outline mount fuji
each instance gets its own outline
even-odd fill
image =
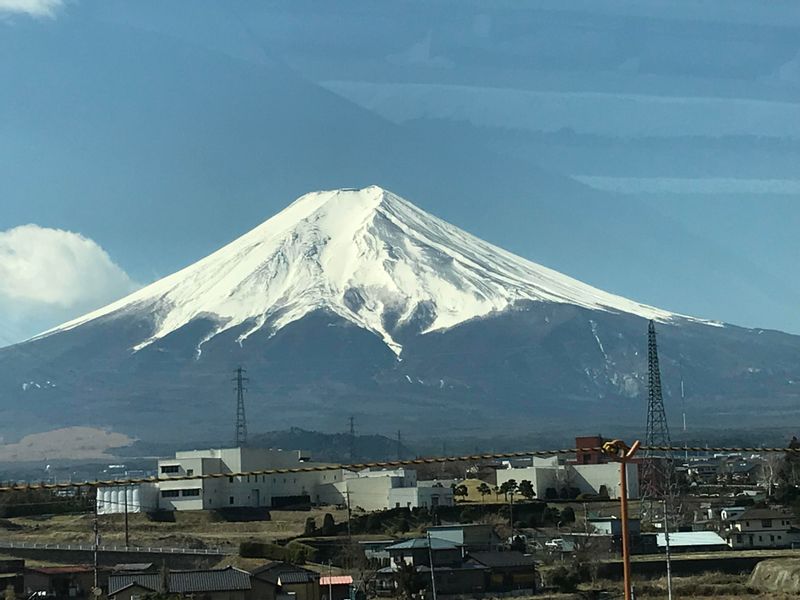
[[[308,193],[265,222],[209,256],[122,299],[15,346],[0,350],[0,417],[7,436],[72,424],[103,426],[144,439],[162,441],[181,433],[183,440],[225,438],[234,413],[228,372],[241,363],[249,370],[248,415],[252,429],[292,425],[338,430],[348,415],[356,415],[362,427],[384,431],[468,433],[549,428],[643,425],[646,402],[646,322],[657,321],[669,415],[678,418],[676,393],[683,379],[689,415],[726,427],[747,415],[766,424],[796,413],[800,390],[800,338],[778,332],[746,329],[676,314],[610,294],[500,249],[425,212],[385,189],[374,187]]]

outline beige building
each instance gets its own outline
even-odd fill
[[[351,508],[370,512],[398,508],[434,508],[438,506],[453,506],[453,488],[443,485],[427,485],[428,482],[418,482],[416,471],[400,468],[388,470],[381,469],[371,470],[367,469],[356,473],[344,471],[344,479],[319,488],[318,494],[323,501],[333,504],[349,504]]]
[[[800,531],[794,529],[792,525],[792,517],[790,513],[774,509],[763,509],[754,508],[745,511],[729,519],[730,527],[727,536],[729,547],[736,549],[763,548],[786,548],[791,547],[793,543],[800,542]]]
[[[564,489],[574,488],[585,494],[599,494],[605,491],[612,500],[620,497],[620,463],[583,464],[561,463],[557,457],[547,458],[534,457],[527,460],[527,466],[521,461],[506,464],[506,468],[496,470],[497,485],[500,486],[507,481],[513,479],[518,483],[524,480],[530,481],[538,499],[546,499],[548,487],[552,489],[558,494]],[[627,464],[628,498],[639,498],[638,464]]]

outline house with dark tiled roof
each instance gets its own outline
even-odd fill
[[[296,600],[320,600],[319,574],[315,572],[293,564],[281,561],[275,561],[266,564],[252,571],[254,585],[258,585],[258,581],[276,585],[279,594],[292,594]]]
[[[526,591],[533,594],[536,589],[536,572],[533,558],[516,551],[492,551],[490,552],[470,552],[467,562],[484,567],[486,579],[485,590],[491,592]]]
[[[420,537],[403,541],[386,548],[391,558],[390,565],[379,570],[376,577],[376,591],[382,595],[394,595],[398,592],[397,583],[401,572],[412,572],[420,586],[427,589],[433,577],[437,593],[445,595],[459,595],[480,594],[486,592],[527,591],[531,593],[535,590],[535,567],[532,559],[518,552],[480,551],[468,552],[463,544],[454,543],[450,540],[433,537]],[[457,528],[444,530],[448,533],[454,532],[461,535]],[[481,535],[478,541],[491,540],[487,536]]]
[[[69,565],[67,566],[32,567],[25,567],[24,584],[26,592],[42,592],[49,597],[58,599],[67,598],[87,598],[95,582],[93,568],[87,565]],[[106,576],[106,570],[101,570],[99,574],[99,582],[102,586]]]
[[[135,600],[154,593],[166,593],[183,597],[200,596],[207,600],[253,600],[251,577],[250,573],[234,567],[220,569],[139,573],[119,572],[113,573],[108,580],[108,597],[112,600]]]

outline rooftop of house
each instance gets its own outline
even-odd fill
[[[792,515],[784,510],[773,508],[751,508],[731,518],[730,521],[742,521],[762,519],[792,519]]]
[[[27,571],[37,572],[43,574],[50,575],[67,574],[88,573],[93,571],[92,566],[78,565],[73,565],[69,566],[36,567],[28,567]]]
[[[187,593],[251,590],[250,574],[234,567],[228,567],[223,569],[213,569],[182,571],[169,571],[167,578],[168,592],[180,594]],[[163,575],[159,573],[143,573],[139,574],[123,573],[110,575],[108,586],[108,595],[111,596],[133,585],[155,591],[163,588]]]
[[[427,549],[430,545],[431,550],[439,550],[456,549],[460,546],[449,541],[433,537],[419,537],[400,542],[386,548],[389,551],[398,551],[416,549]]]
[[[453,531],[473,529],[482,529],[493,528],[492,524],[482,523],[470,523],[466,524],[448,524],[428,527],[428,531],[434,532],[437,531]]]
[[[349,585],[353,583],[353,577],[349,575],[338,575],[334,576],[321,576],[319,583],[320,583],[320,586],[333,585]]]
[[[262,580],[277,584],[279,581],[284,584],[291,583],[304,583],[317,580],[320,576],[315,572],[293,564],[281,561],[271,561],[253,570],[252,575]]]
[[[122,571],[131,572],[142,572],[149,571],[155,568],[154,563],[123,563],[117,564],[112,567],[112,570],[116,572]]]
[[[305,583],[313,583],[319,578],[314,574],[307,571],[287,571],[279,574],[277,580],[278,584],[281,585]]]
[[[714,532],[708,531],[698,531],[696,532],[674,532],[669,534],[669,542],[671,547],[712,546],[724,546],[728,544],[721,536]],[[666,533],[656,533],[657,547],[666,547]]]
[[[490,568],[532,567],[534,564],[534,559],[517,551],[505,551],[503,552],[471,552],[468,557],[475,562]]]

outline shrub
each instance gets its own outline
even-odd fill
[[[310,546],[296,541],[292,541],[286,546],[285,550],[289,558],[289,561],[295,564],[303,564],[310,561],[314,561],[316,557],[316,550]]]
[[[290,559],[289,553],[285,547],[272,543],[265,543],[253,541],[240,542],[239,551],[239,555],[244,558],[263,558],[267,559],[285,561]]]
[[[333,517],[329,512],[324,515],[322,526],[320,532],[322,536],[331,536],[336,535],[336,525]]]
[[[314,517],[308,517],[305,522],[304,532],[304,536],[313,536],[316,531],[316,523]]]
[[[581,579],[576,569],[562,565],[558,565],[551,570],[549,578],[550,583],[560,592],[565,593],[571,593],[576,591]]]

